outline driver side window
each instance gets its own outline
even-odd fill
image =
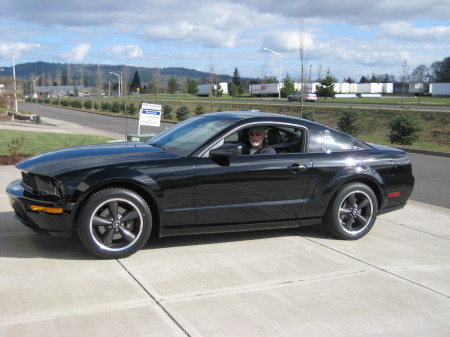
[[[280,125],[264,125],[265,137],[265,145],[273,148],[277,154],[282,153],[300,153],[305,151],[303,147],[306,131],[301,128],[278,126]],[[249,130],[252,128],[246,127],[231,134],[224,138],[224,144],[235,145],[242,145],[243,149],[248,149],[251,147],[249,139]]]

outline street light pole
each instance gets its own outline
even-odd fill
[[[110,72],[110,74],[116,75],[118,77],[119,85],[119,97],[120,99],[121,91],[121,75],[118,74],[113,72]]]
[[[281,57],[280,53],[274,51],[268,48],[262,48],[262,50],[270,52],[277,55],[279,58],[279,78],[278,89],[279,99],[281,99]]]
[[[14,110],[15,114],[18,114],[18,110],[17,95],[17,86],[16,81],[15,62],[15,53],[13,50],[12,55],[12,59],[13,73],[14,91],[14,92],[15,112]],[[40,45],[39,44],[35,44],[34,47],[40,47]]]
[[[12,59],[13,73],[14,91],[14,97],[15,107],[15,111],[14,111],[17,116],[18,112],[17,95],[16,74],[15,69],[15,54],[13,51],[12,55]]]

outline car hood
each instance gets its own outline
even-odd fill
[[[67,171],[100,166],[112,165],[120,163],[142,161],[154,159],[160,159],[170,157],[174,157],[174,155],[169,154],[162,149],[145,143],[133,143],[114,143],[91,145],[68,148],[49,152],[37,155],[27,159],[17,164],[17,168],[36,174],[53,176]]]

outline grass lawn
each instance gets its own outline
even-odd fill
[[[18,140],[23,137],[23,146],[18,150],[17,154],[38,154],[49,151],[74,146],[103,143],[104,143],[112,139],[104,137],[89,135],[79,135],[41,132],[35,132],[12,130],[0,130],[0,155],[11,155],[9,147],[14,143],[14,140]]]

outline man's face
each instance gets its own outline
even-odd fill
[[[265,135],[264,134],[261,130],[257,129],[251,129],[249,132],[249,138],[250,142],[253,147],[257,147],[261,146]]]

